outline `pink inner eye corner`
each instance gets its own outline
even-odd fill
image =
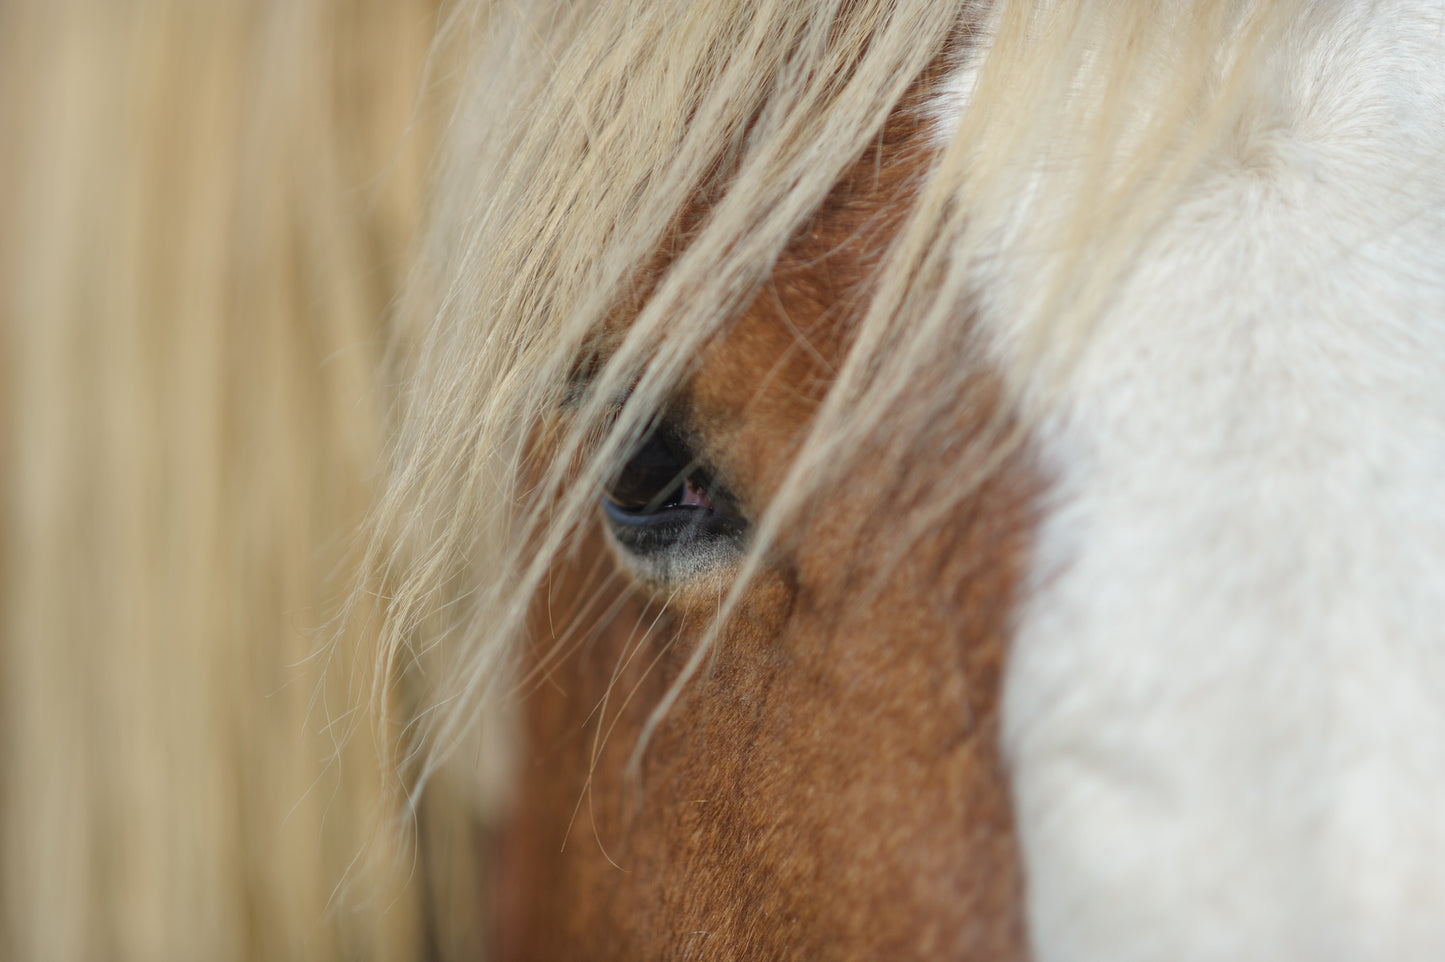
[[[696,484],[692,478],[687,478],[684,483],[684,489],[679,505],[686,507],[698,507],[710,510],[714,509],[714,503],[706,490]]]

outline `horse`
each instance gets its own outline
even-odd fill
[[[1445,833],[1431,803],[1445,782],[1441,595],[1445,318],[1445,8],[1428,0],[1191,0],[1153,5],[1097,0],[533,0],[518,4],[460,3],[443,17],[436,46],[393,69],[445,88],[441,109],[394,108],[435,162],[388,184],[428,183],[432,198],[392,218],[304,189],[234,213],[242,227],[192,263],[262,267],[155,289],[229,292],[201,355],[181,351],[195,297],[160,300],[174,322],[79,342],[123,373],[79,381],[74,334],[111,304],[67,303],[59,338],[17,324],[3,349],[25,376],[6,446],[33,455],[7,497],[23,538],[1,559],[15,640],[55,639],[54,650],[6,642],[6,756],[22,775],[4,798],[7,838],[36,838],[7,869],[5,939],[16,957],[834,958],[1103,960],[1435,959],[1445,950]],[[329,752],[308,768],[289,690],[258,720],[254,686],[235,689],[223,669],[243,649],[284,680],[277,627],[235,622],[254,600],[258,617],[313,615],[313,709]],[[196,833],[174,814],[273,805],[290,791],[344,865],[267,848],[248,872],[227,859],[289,821],[273,814]],[[156,400],[211,399],[165,415],[186,446],[172,455],[152,429],[57,446],[82,388],[144,427]],[[256,108],[261,158],[334,162],[366,111],[318,127],[324,104],[276,135]],[[268,5],[252,41],[302,78],[331,21]],[[84,779],[109,739],[66,723],[97,692],[88,720],[159,694],[163,722],[116,740],[116,771]],[[239,726],[175,733],[195,704],[151,679],[206,680]],[[84,643],[116,611],[122,640],[215,638],[210,654],[138,644],[139,666]],[[159,865],[133,889],[86,872],[195,840],[195,862]],[[153,544],[129,511],[157,477],[171,486],[151,517],[194,524]],[[405,271],[346,231],[397,238],[423,223]],[[166,547],[246,550],[243,564],[190,571]],[[188,767],[239,759],[246,767],[230,795]],[[256,751],[287,750],[300,777],[263,781]],[[26,308],[65,273],[12,270]],[[177,887],[192,864],[224,882],[217,899]],[[152,614],[193,577],[208,577],[172,621]],[[64,534],[81,508],[115,528],[102,538]],[[85,263],[60,240],[16,265]],[[85,566],[129,557],[150,542],[117,585]],[[100,659],[79,696],[70,661],[81,649]],[[269,877],[301,908],[266,915]],[[123,317],[146,319],[122,261]],[[296,185],[286,165],[235,183]],[[182,913],[197,906],[222,918],[222,938]],[[329,495],[337,479],[360,489],[344,510]],[[214,75],[261,82],[235,57]],[[188,182],[202,201],[227,175]],[[77,817],[92,835],[59,847]],[[269,523],[295,538],[250,540]],[[155,369],[159,392],[125,375]],[[304,186],[348,182],[325,168]]]

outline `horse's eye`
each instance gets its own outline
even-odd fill
[[[690,472],[698,469],[685,452],[676,450],[675,445],[668,443],[659,432],[653,431],[631,456],[606,493],[606,503],[615,513],[625,516],[624,523],[631,523],[669,509],[690,506],[711,507],[711,501]]]
[[[602,495],[602,508],[615,542],[648,580],[674,580],[696,574],[741,553],[746,524],[740,516],[733,499],[714,479],[713,473],[693,455],[679,435],[663,426],[652,431],[632,454]]]

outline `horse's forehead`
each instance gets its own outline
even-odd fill
[[[787,246],[769,278],[746,311],[705,351],[687,388],[688,402],[704,437],[729,449],[720,457],[742,476],[737,479],[756,507],[767,503],[780,484],[813,416],[847,358],[852,332],[866,308],[876,262],[899,228],[916,182],[930,163],[929,130],[914,111],[899,111],[890,119],[872,148],[846,172],[824,203]]]
[[[1445,828],[1429,800],[1445,795],[1442,633],[1445,629],[1445,380],[1445,11],[1439,4],[1387,3],[1346,7],[1304,21],[1277,55],[1234,146],[1167,210],[1078,349],[1068,376],[1040,385],[1023,365],[1008,372],[1031,397],[1045,398],[1036,440],[1057,484],[1036,545],[1034,587],[1018,610],[1005,698],[1005,747],[1013,761],[1035,946],[1041,958],[1438,958],[1445,941],[1445,916],[1422,908],[1445,901]],[[1037,283],[1035,251],[1006,251],[982,322],[1006,360],[1027,336],[1029,285]]]

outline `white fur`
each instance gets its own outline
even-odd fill
[[[1191,193],[1140,259],[1067,383],[1053,386],[1039,444],[1056,483],[1040,532],[1033,585],[1019,614],[1005,691],[1005,749],[1011,761],[1026,870],[1031,941],[1041,962],[1445,960],[1445,9],[1438,3],[1346,4],[1324,36],[1298,36],[1282,49],[1273,114],[1236,170],[1220,169]],[[1011,279],[1005,250],[1002,293],[984,317],[1005,350],[1022,338],[1007,310],[1010,280],[1025,297],[1024,258]]]

